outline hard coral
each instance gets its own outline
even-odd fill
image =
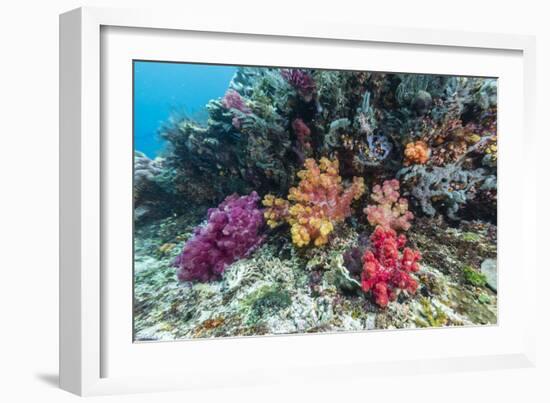
[[[414,218],[413,213],[408,210],[408,201],[404,198],[400,197],[399,189],[400,185],[398,180],[394,179],[384,181],[383,186],[375,185],[371,195],[371,199],[378,204],[372,205],[368,205],[364,210],[370,224],[374,226],[381,226],[385,228],[390,228],[397,231],[407,231],[411,225],[410,221]]]
[[[404,153],[404,160],[403,165],[408,166],[412,164],[424,164],[428,161],[430,154],[430,150],[426,142],[420,140],[415,142],[411,142],[407,144]]]
[[[463,156],[453,163],[442,166],[436,166],[416,165],[401,169],[397,174],[402,184],[408,188],[410,196],[416,200],[425,215],[432,217],[443,207],[446,211],[446,216],[453,220],[460,219],[458,212],[469,203],[481,198],[485,192],[488,197],[494,192],[496,197],[496,175],[491,174],[489,170],[482,168],[471,170],[465,169],[464,163],[468,157],[486,144],[491,138],[482,138],[479,142],[470,147]]]
[[[326,158],[321,158],[318,165],[314,159],[307,159],[304,164],[306,169],[299,171],[297,175],[301,180],[298,186],[290,189],[288,199],[293,204],[286,210],[287,205],[270,195],[265,196],[263,203],[269,208],[265,213],[268,220],[273,220],[274,224],[284,218],[290,224],[293,243],[299,247],[308,246],[312,241],[316,247],[327,243],[329,234],[334,230],[334,224],[342,221],[351,214],[351,202],[361,197],[365,190],[363,178],[354,177],[351,185],[345,189],[340,176],[338,160],[331,161]]]
[[[407,240],[404,235],[397,235],[393,229],[385,228],[378,226],[371,236],[371,246],[366,251],[363,257],[363,271],[361,277],[361,287],[365,293],[371,291],[377,304],[382,307],[386,307],[390,301],[395,300],[401,291],[406,291],[411,294],[415,293],[418,285],[416,280],[412,278],[410,274],[419,270],[418,262],[421,258],[420,253],[416,250],[405,247]]]
[[[180,281],[198,281],[205,282],[220,278],[226,267],[237,260],[247,256],[264,240],[261,231],[264,222],[262,212],[257,206],[257,202],[261,199],[255,191],[249,195],[240,197],[236,194],[229,196],[216,208],[209,209],[206,224],[197,228],[193,236],[185,245],[183,250],[173,263],[177,268],[177,276]]]
[[[313,98],[316,91],[316,87],[314,79],[308,71],[301,69],[281,69],[281,75],[298,93],[306,102],[310,102]]]

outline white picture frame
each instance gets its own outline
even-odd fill
[[[392,46],[403,51],[410,47],[428,54],[433,49],[444,52],[462,51],[478,54],[511,54],[517,69],[510,73],[510,85],[518,91],[511,107],[522,106],[517,120],[508,124],[521,132],[521,147],[516,150],[522,162],[522,173],[509,172],[508,179],[520,181],[524,189],[536,189],[536,174],[534,164],[535,41],[529,36],[375,27],[313,21],[283,25],[261,21],[222,20],[147,10],[124,10],[97,8],[82,8],[60,15],[60,382],[62,388],[80,395],[89,395],[153,391],[216,386],[242,386],[261,383],[292,382],[338,376],[342,378],[384,373],[432,372],[533,366],[535,361],[534,320],[528,312],[535,312],[535,293],[523,294],[522,316],[504,311],[517,291],[507,287],[507,276],[499,277],[499,325],[481,330],[473,328],[390,332],[367,332],[350,334],[264,337],[160,344],[139,352],[123,333],[128,330],[116,328],[107,318],[116,314],[104,281],[114,279],[106,274],[108,246],[104,239],[108,186],[109,169],[125,169],[109,163],[109,154],[120,149],[105,133],[110,133],[109,112],[105,110],[105,93],[124,94],[124,87],[110,88],[112,81],[104,80],[105,57],[110,57],[103,34],[113,27],[132,37],[132,30],[145,29],[149,32],[171,33],[163,49],[169,49],[178,34],[192,33],[196,37],[214,34],[220,37],[252,38],[255,43],[291,43],[303,47],[318,41],[334,48],[374,44],[381,49]],[[503,265],[519,264],[522,278],[535,278],[537,267],[528,234],[535,232],[535,211],[529,207],[534,192],[508,193],[505,178],[502,186],[499,176],[499,275]],[[468,355],[459,349],[440,349],[430,354],[408,354],[405,350],[383,355],[359,356],[343,360],[336,354],[316,360],[315,351],[321,343],[332,351],[339,347],[342,356],[349,357],[359,344],[372,341],[384,344],[390,337],[393,344],[422,343],[441,346],[446,336],[456,340],[482,340]],[[161,362],[169,354],[182,354],[189,359],[170,365],[160,373],[132,371],[131,365],[114,365],[118,362],[132,362],[138,358],[144,363]],[[516,249],[508,262],[501,263],[501,253],[509,253],[509,232],[501,234],[500,225],[511,220],[505,227],[516,233]],[[506,162],[514,149],[499,145],[499,170],[506,170]],[[500,205],[517,205],[517,217],[501,215]],[[206,355],[220,359],[216,368],[200,364],[200,358]],[[251,63],[242,56],[230,60],[231,55],[219,54],[217,61]],[[260,52],[254,54],[260,64],[268,64],[270,59]],[[486,350],[492,338],[502,340],[490,350]],[[118,42],[119,56],[125,52]],[[116,40],[110,40],[109,46],[117,46]],[[142,40],[140,45],[145,49],[148,41]],[[443,62],[438,71],[447,71]],[[409,71],[405,61],[401,71]],[[109,106],[116,104],[108,96]],[[125,57],[132,58],[131,50]],[[262,365],[257,358],[264,357]]]

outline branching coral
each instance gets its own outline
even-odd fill
[[[261,231],[264,222],[262,212],[256,205],[260,198],[256,192],[252,192],[249,196],[243,196],[233,195],[229,196],[216,208],[209,209],[206,224],[197,228],[193,236],[185,245],[183,250],[173,263],[177,268],[177,276],[180,281],[198,281],[205,282],[220,278],[226,267],[237,260],[247,256],[264,240]]]
[[[420,205],[425,215],[434,216],[438,207],[446,207],[446,215],[453,220],[459,219],[457,214],[462,207],[483,193],[492,194],[496,189],[496,176],[492,175],[484,168],[480,168],[473,170],[467,170],[462,167],[467,156],[472,152],[484,146],[486,139],[482,140],[470,147],[462,157],[453,163],[442,166],[432,166],[416,165],[401,169],[397,175],[407,186],[410,194]]]
[[[370,198],[377,204],[367,206],[364,210],[370,224],[374,226],[381,226],[385,228],[390,228],[397,231],[407,231],[411,226],[410,221],[414,218],[413,213],[408,210],[408,201],[404,198],[400,197],[399,189],[400,185],[398,180],[394,179],[384,181],[383,186],[375,185]]]
[[[416,292],[418,283],[410,274],[419,271],[418,261],[422,258],[420,253],[416,250],[405,247],[407,240],[404,235],[397,236],[396,232],[392,229],[388,229],[378,226],[370,237],[371,244],[363,256],[363,271],[361,277],[361,287],[364,292],[371,291],[377,304],[382,307],[386,307],[390,301],[394,301],[402,290],[412,294]]]
[[[351,214],[351,203],[361,197],[365,190],[363,178],[354,177],[350,187],[344,188],[339,172],[338,160],[332,161],[326,158],[321,158],[318,165],[314,159],[307,159],[304,164],[306,169],[299,171],[297,175],[300,179],[299,185],[289,190],[288,200],[292,203],[288,209],[281,199],[277,199],[270,195],[265,196],[263,203],[268,208],[265,213],[267,219],[273,221],[271,226],[276,226],[283,218],[290,224],[293,243],[299,247],[308,246],[312,241],[315,246],[325,245],[328,241],[328,236],[334,229],[335,224],[342,221]],[[282,212],[287,212],[286,216]]]
[[[138,151],[134,152],[134,201],[136,206],[140,204],[143,194],[150,190],[151,188],[155,188],[155,179],[162,174],[163,165],[162,159],[151,160],[144,154]]]
[[[408,166],[414,164],[425,164],[428,160],[430,156],[430,150],[426,142],[419,140],[415,142],[411,142],[407,144],[404,153],[404,158],[403,165]]]
[[[134,217],[136,223],[148,218],[155,218],[164,217],[173,213],[173,189],[169,186],[165,186],[166,176],[167,172],[164,159],[160,157],[154,159],[150,159],[144,154],[135,150],[134,157],[134,181],[133,185]]]

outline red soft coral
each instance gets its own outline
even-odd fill
[[[366,251],[363,257],[363,271],[361,277],[361,284],[364,292],[371,291],[377,304],[382,307],[386,307],[390,301],[396,300],[399,291],[404,290],[411,294],[416,292],[418,282],[409,274],[419,270],[418,262],[422,257],[416,249],[404,248],[407,240],[404,235],[397,235],[393,229],[378,226],[370,237],[371,245]]]
[[[311,149],[311,145],[309,141],[311,133],[310,129],[301,118],[296,118],[292,123],[292,127],[302,151],[307,151]]]

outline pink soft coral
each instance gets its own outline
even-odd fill
[[[410,221],[414,218],[413,213],[408,210],[408,201],[404,198],[400,197],[399,189],[400,185],[398,180],[394,179],[384,181],[383,186],[377,185],[372,189],[371,199],[378,204],[373,205],[369,205],[363,210],[367,215],[368,220],[371,225],[375,226],[379,225],[385,228],[390,228],[397,231],[407,231],[411,225]]]
[[[222,99],[222,103],[225,108],[230,109],[235,109],[243,113],[248,114],[252,112],[250,108],[246,105],[243,99],[240,94],[236,91],[230,88],[226,93]]]
[[[396,300],[399,291],[404,290],[411,294],[415,293],[418,285],[416,280],[412,278],[410,274],[419,270],[418,262],[421,258],[420,253],[416,250],[404,247],[407,241],[404,235],[397,235],[393,229],[385,228],[378,226],[370,237],[371,244],[363,256],[363,271],[361,277],[361,285],[364,292],[371,291],[377,304],[382,307],[386,307],[390,301]]]

